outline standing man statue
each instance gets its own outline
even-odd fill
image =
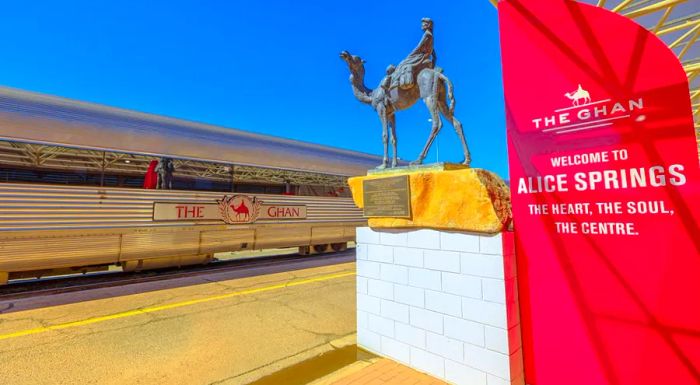
[[[404,60],[400,62],[392,77],[392,81],[391,88],[399,87],[405,89],[413,87],[415,79],[415,75],[425,68],[435,68],[436,62],[436,55],[433,44],[433,21],[429,18],[423,18],[421,21],[421,28],[424,33],[418,45]]]
[[[173,172],[175,171],[173,160],[167,157],[162,157],[155,169],[155,170],[158,175],[157,189],[172,189]]]

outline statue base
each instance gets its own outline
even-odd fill
[[[425,228],[495,234],[509,228],[512,221],[510,194],[509,188],[499,176],[487,170],[470,168],[460,164],[439,163],[434,164],[370,170],[367,176],[353,177],[348,182],[356,205],[364,209],[363,194],[363,184],[365,180],[394,176],[408,175],[411,218],[385,217],[377,217],[369,218],[368,223],[371,228]]]

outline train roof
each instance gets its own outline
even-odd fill
[[[248,132],[240,130],[101,105],[4,87],[0,87],[0,140],[17,141],[80,148],[218,162],[241,165],[282,169],[345,176],[364,175],[368,169],[374,167],[382,161],[379,156],[310,143]]]

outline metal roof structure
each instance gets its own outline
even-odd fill
[[[688,77],[690,86],[690,95],[694,118],[697,143],[700,150],[700,45],[697,41],[700,37],[700,3],[696,0],[582,0],[581,2],[602,7],[627,17],[638,23],[654,33],[671,48],[682,64]],[[498,0],[488,0],[496,7]]]
[[[142,177],[146,172],[153,157],[144,155],[75,148],[18,142],[0,141],[0,177],[4,167],[14,168],[14,176],[21,169],[52,171],[65,171],[81,173],[124,175]],[[178,178],[186,177],[222,183],[280,184],[289,183],[295,185],[339,187],[347,186],[347,176],[271,168],[248,166],[183,159],[173,159]],[[49,176],[46,182],[63,184],[72,181],[66,174],[61,176]],[[73,182],[78,182],[83,178],[75,174]]]
[[[358,152],[205,124],[78,101],[8,88],[0,87],[0,140],[39,145],[33,148],[21,147],[24,152],[40,149],[44,146],[60,146],[78,149],[136,154],[153,157],[167,156],[178,159],[182,162],[214,162],[235,166],[237,172],[254,173],[302,184],[309,183],[308,175],[314,181],[323,180],[322,175],[335,176],[333,185],[348,176],[361,175],[381,162],[381,157]],[[223,173],[229,171],[223,167],[222,170],[202,170],[208,173]],[[46,153],[42,156],[56,158],[56,153]]]

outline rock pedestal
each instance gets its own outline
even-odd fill
[[[461,165],[444,164],[397,168],[371,172],[366,176],[350,178],[349,183],[356,205],[363,209],[363,181],[391,176],[408,175],[410,188],[410,202],[412,215],[411,219],[386,217],[369,219],[369,226],[376,229],[425,228],[466,231],[495,234],[511,225],[511,217],[510,192],[508,187],[500,177],[488,170],[467,168]]]

